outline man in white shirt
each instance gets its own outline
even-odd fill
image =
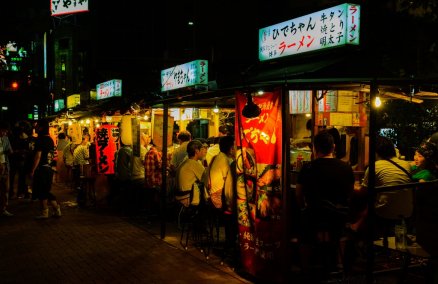
[[[202,149],[203,146],[201,142],[197,140],[193,140],[188,143],[187,148],[188,159],[184,160],[180,166],[178,167],[176,176],[178,183],[178,192],[183,192],[188,194],[185,198],[182,193],[177,195],[182,198],[176,200],[188,198],[193,185],[193,193],[191,205],[199,205],[201,196],[201,189],[198,184],[203,181],[205,177],[205,168],[198,160],[202,159],[204,155]],[[183,200],[187,202],[189,200]]]
[[[187,157],[187,146],[188,144],[191,140],[191,134],[189,131],[183,130],[184,131],[180,131],[177,137],[178,141],[179,141],[180,145],[179,147],[175,149],[172,155],[171,162],[170,161],[171,170],[175,171],[178,167]]]
[[[207,151],[206,157],[207,165],[210,165],[212,158],[218,154],[220,153],[219,141],[216,141],[214,145],[210,147]],[[219,127],[219,132],[218,136],[219,138],[218,140],[220,140],[220,137],[227,136],[229,135],[227,127],[224,125],[223,125]]]

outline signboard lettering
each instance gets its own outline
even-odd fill
[[[259,60],[263,61],[286,56],[317,50],[345,45],[359,45],[360,19],[360,5],[348,4],[343,4],[271,26],[259,30]]]

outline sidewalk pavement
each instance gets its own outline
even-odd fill
[[[62,208],[62,217],[43,220],[33,219],[39,212],[39,202],[21,199],[11,200],[8,210],[15,215],[11,217],[0,217],[0,283],[171,283],[252,283],[241,277],[229,266],[221,264],[218,257],[212,256],[208,261],[198,249],[190,247],[187,251],[180,246],[177,229],[168,227],[168,236],[163,241],[159,237],[159,233],[150,222],[144,222],[145,226],[140,226],[130,218],[124,218],[118,213],[106,208],[95,208],[83,209],[75,206],[75,197],[71,190],[61,184],[53,183],[53,193],[57,196]]]

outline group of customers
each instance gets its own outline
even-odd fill
[[[364,175],[360,188],[355,188],[355,179],[353,171],[350,165],[336,158],[334,154],[335,144],[333,137],[328,130],[322,130],[314,136],[314,160],[304,166],[298,176],[296,190],[297,203],[300,210],[299,237],[304,244],[302,260],[303,267],[308,267],[313,252],[307,249],[317,244],[324,252],[326,257],[331,257],[326,264],[327,269],[330,264],[345,268],[351,265],[351,260],[345,258],[345,240],[353,234],[355,235],[366,230],[370,226],[375,226],[374,231],[389,233],[382,226],[394,225],[401,218],[405,219],[413,215],[413,194],[404,188],[395,192],[377,192],[374,209],[376,213],[375,221],[371,225],[368,221],[368,211],[367,192],[369,177],[369,167],[365,170]],[[437,145],[433,139],[427,139],[417,147],[412,161],[407,161],[398,157],[395,145],[389,138],[377,135],[376,140],[375,187],[397,185],[415,182],[423,182],[435,180],[438,176],[438,150]],[[309,241],[312,246],[305,246]]]

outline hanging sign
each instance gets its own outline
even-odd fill
[[[119,148],[119,140],[120,136],[118,127],[114,125],[103,125],[98,128],[96,128],[95,135],[96,152],[97,172],[101,174],[114,174],[114,161],[115,153]]]
[[[259,30],[259,60],[263,61],[286,56],[346,45],[359,45],[360,29],[360,5],[350,4],[342,4],[337,6],[267,27]]]
[[[185,64],[175,66],[161,71],[161,91],[164,92],[185,87],[193,86],[197,85],[201,85],[208,86],[208,60],[196,60]]]
[[[103,83],[99,84],[96,85],[96,99],[99,100],[114,97],[121,97],[122,95],[122,80],[116,79],[108,81],[107,81]]]
[[[287,246],[283,240],[285,222],[282,218],[284,209],[282,199],[283,195],[281,183],[282,147],[282,121],[281,90],[253,97],[253,102],[261,108],[260,116],[253,118],[246,118],[242,116],[242,111],[247,101],[246,95],[242,93],[236,93],[236,126],[235,133],[237,149],[236,157],[237,183],[237,213],[239,232],[239,240],[242,265],[245,270],[263,282],[270,283],[279,283],[282,276],[281,269],[287,255]]]
[[[68,0],[70,1],[62,0],[51,0],[50,3],[51,11],[51,15],[53,16],[57,16],[76,13],[83,12],[87,12],[89,11],[88,6],[88,0]]]

